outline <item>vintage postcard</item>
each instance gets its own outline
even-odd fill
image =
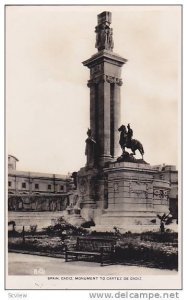
[[[151,289],[178,290],[182,288],[182,253],[181,142],[181,91],[182,5],[5,5],[6,113],[6,238],[6,289],[42,289],[81,290],[97,289],[132,290]]]

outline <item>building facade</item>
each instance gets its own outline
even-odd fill
[[[175,166],[171,165],[167,165],[162,167],[162,174],[164,179],[169,181],[170,183],[169,203],[169,208],[171,213],[173,217],[174,218],[178,220],[178,171],[177,171]]]
[[[71,176],[44,173],[20,171],[16,169],[16,164],[19,160],[15,156],[9,155],[8,158],[8,210],[11,211],[63,211],[67,207],[69,203],[69,199],[70,191],[74,188]]]

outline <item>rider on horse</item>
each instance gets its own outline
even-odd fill
[[[134,139],[132,139],[133,135],[133,131],[130,127],[130,124],[127,125],[128,131],[127,130],[125,125],[121,125],[119,129],[118,130],[120,133],[120,138],[119,143],[124,154],[125,152],[125,147],[128,148],[130,148],[132,151],[132,155],[134,155],[136,154],[136,150],[140,150],[139,151],[142,156],[142,160],[143,159],[144,151],[143,146],[138,140]]]
[[[130,128],[130,124],[128,124],[127,127],[128,129],[126,143],[126,147],[131,147],[131,143],[133,134],[133,130]]]
[[[121,133],[120,135],[120,139],[119,143],[122,149],[122,150],[126,147],[131,147],[131,143],[133,134],[133,130],[130,128],[130,124],[127,125],[128,131],[127,130],[125,125],[123,125],[118,129]]]
[[[123,150],[126,144],[127,136],[127,132],[126,127],[127,126],[123,125],[117,130],[120,131],[120,138],[119,143],[121,147],[122,151]]]

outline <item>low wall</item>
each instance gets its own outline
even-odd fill
[[[50,212],[17,212],[9,211],[8,214],[8,222],[13,221],[15,221],[16,225],[16,230],[21,230],[23,226],[25,226],[25,230],[30,229],[30,226],[33,225],[37,225],[37,229],[41,230],[43,228],[52,225],[54,225],[55,220],[63,216],[63,212],[62,211]]]

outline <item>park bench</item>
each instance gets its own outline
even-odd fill
[[[85,257],[90,256],[96,258],[97,261],[101,263],[100,264],[102,267],[104,263],[105,262],[113,261],[114,258],[116,241],[115,239],[102,238],[82,237],[78,237],[77,240],[76,245],[74,249],[68,249],[68,247],[66,244],[65,253],[65,261],[67,262],[69,257],[74,258],[76,259],[74,260],[79,260],[80,257]]]

